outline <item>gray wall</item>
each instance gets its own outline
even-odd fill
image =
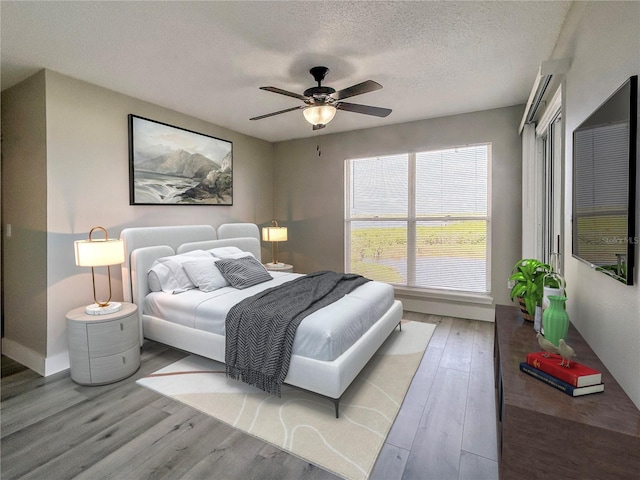
[[[89,230],[96,225],[105,227],[111,237],[118,237],[122,229],[129,226],[194,224],[218,225],[225,222],[242,221],[267,223],[272,217],[272,179],[273,145],[269,143],[130,97],[49,71],[45,71],[2,93],[2,124],[3,142],[16,147],[3,152],[5,167],[3,178],[3,222],[13,224],[13,237],[4,243],[5,255],[12,262],[4,264],[5,308],[5,335],[3,352],[16,357],[12,347],[26,347],[36,353],[20,360],[39,373],[48,374],[68,367],[65,320],[65,313],[73,308],[92,303],[91,270],[75,266],[72,241],[88,237]],[[234,172],[234,206],[129,206],[128,133],[127,117],[130,113],[232,141]],[[112,268],[114,300],[122,299],[120,270]],[[106,287],[106,273],[96,268],[98,288]],[[26,118],[16,113],[26,111],[30,114]]]
[[[323,269],[344,271],[344,160],[350,158],[356,158],[489,142],[492,144],[491,189],[491,280],[494,303],[510,303],[505,282],[520,254],[521,234],[521,144],[517,128],[523,112],[523,106],[512,107],[344,133],[325,135],[276,144],[274,170],[274,214],[276,219],[289,228],[289,240],[281,246],[281,259],[295,266],[296,271],[307,272]],[[405,297],[405,306],[435,313],[493,320],[493,311],[491,304],[464,303],[457,299],[445,299],[426,296]],[[338,114],[350,115],[347,111]]]
[[[634,286],[626,286],[594,270],[571,256],[572,140],[572,131],[630,76],[640,74],[640,34],[638,28],[640,20],[640,2],[575,2],[571,8],[562,37],[554,53],[554,58],[572,58],[572,64],[565,81],[565,179],[565,225],[566,239],[564,247],[568,297],[567,307],[571,320],[634,402],[640,408],[640,260],[640,252],[637,242],[635,253],[636,258]],[[636,198],[637,221],[635,229],[640,230],[640,193]]]
[[[4,229],[3,248],[3,287],[5,299],[12,299],[4,302],[5,337],[26,348],[30,357],[45,356],[47,345],[47,324],[46,320],[47,292],[46,264],[47,260],[46,238],[47,222],[47,190],[45,74],[41,72],[2,94],[2,167],[3,173],[2,196],[2,216],[4,225],[11,224],[11,238]]]

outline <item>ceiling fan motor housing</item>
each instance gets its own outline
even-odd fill
[[[330,87],[321,86],[322,81],[330,70],[326,67],[322,66],[317,66],[310,69],[310,73],[314,78],[318,85],[310,88],[304,91],[304,96],[311,97],[315,100],[324,101],[326,97],[336,92],[336,90]]]
[[[318,98],[322,98],[327,96],[333,93],[335,93],[335,89],[329,87],[321,86],[316,87],[312,87],[304,91],[304,96]]]

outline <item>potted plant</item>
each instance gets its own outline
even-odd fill
[[[529,321],[534,321],[536,306],[541,306],[544,291],[545,281],[545,276],[553,270],[549,265],[535,259],[521,259],[515,265],[508,280],[514,283],[510,293],[511,300],[518,298],[524,318]],[[547,277],[549,282],[554,283],[553,277]],[[547,286],[557,287],[557,285],[547,284]]]

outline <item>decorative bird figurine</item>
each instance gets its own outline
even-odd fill
[[[564,339],[559,339],[559,353],[563,359],[560,365],[569,368],[570,366],[570,362],[571,358],[576,357],[576,353],[572,347],[565,343]],[[566,364],[564,363],[566,359]]]
[[[546,352],[543,356],[548,358],[550,353],[559,354],[559,349],[554,344],[546,339],[541,333],[537,333],[536,337],[541,348]]]

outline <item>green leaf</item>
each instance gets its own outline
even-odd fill
[[[514,298],[522,296],[523,293],[526,287],[524,284],[517,284],[512,288],[511,293],[511,299],[513,300]]]
[[[519,282],[524,281],[526,280],[524,276],[521,272],[519,272],[512,274],[509,278],[510,281],[515,281]]]
[[[535,315],[535,310],[536,304],[535,299],[534,299],[529,296],[525,298],[525,303],[527,310],[531,316]]]

